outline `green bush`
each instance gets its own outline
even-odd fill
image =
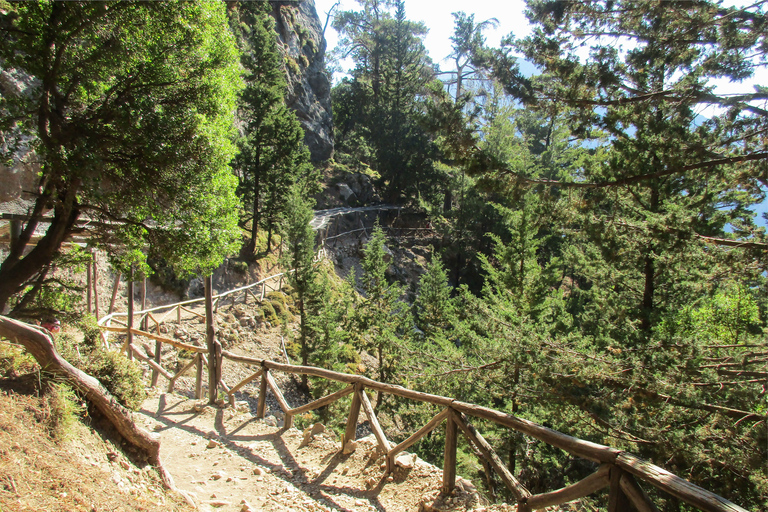
[[[271,302],[274,301],[280,301],[285,307],[286,295],[279,291],[271,291],[265,294],[265,299]]]
[[[101,334],[96,318],[91,315],[84,315],[75,322],[75,327],[83,333],[83,344],[91,349],[101,344],[102,343]]]
[[[32,372],[37,368],[37,364],[34,358],[22,347],[0,343],[0,378],[14,378]]]
[[[138,410],[146,396],[146,391],[144,385],[142,371],[138,364],[129,360],[121,353],[105,349],[101,344],[91,345],[84,342],[79,344],[70,334],[63,334],[57,338],[57,349],[66,360],[81,370],[99,380],[104,387],[122,404],[131,410]]]
[[[45,420],[50,435],[54,440],[59,442],[64,441],[73,437],[73,428],[83,411],[83,406],[79,397],[75,391],[65,383],[49,381],[46,396],[46,401],[48,405],[48,413]]]
[[[287,323],[293,321],[293,316],[291,310],[294,304],[294,298],[282,292],[277,291],[273,291],[266,294],[265,297],[275,312],[275,314],[279,319],[281,323]]]
[[[284,301],[277,300],[273,300],[269,302],[273,308],[278,318],[283,322],[289,321],[293,318],[287,307]]]
[[[261,312],[265,320],[274,326],[275,325],[279,325],[280,321],[272,304],[272,302],[264,302],[261,306]]]

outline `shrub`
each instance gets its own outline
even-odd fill
[[[104,387],[122,404],[131,410],[138,410],[146,396],[141,367],[121,353],[105,349],[101,344],[90,345],[85,343],[78,343],[71,334],[63,334],[57,338],[57,349],[65,359],[78,368],[99,380]]]
[[[261,306],[261,310],[264,320],[268,322],[273,325],[279,325],[280,321],[271,302],[264,302]]]

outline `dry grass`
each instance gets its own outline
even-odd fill
[[[178,496],[166,495],[152,467],[136,467],[119,448],[119,441],[105,439],[102,434],[87,425],[93,419],[76,417],[78,421],[68,427],[72,432],[62,440],[53,434],[60,397],[40,391],[35,373],[21,378],[0,380],[0,512],[31,511],[158,511],[190,510]]]

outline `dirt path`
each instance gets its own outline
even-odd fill
[[[345,455],[340,452],[340,444],[334,433],[325,431],[311,437],[294,428],[286,429],[270,426],[272,419],[256,420],[249,411],[205,406],[183,396],[174,394],[157,394],[146,401],[141,412],[145,428],[160,435],[161,456],[179,488],[189,494],[201,510],[239,511],[258,510],[287,511],[323,511],[512,510],[512,508],[482,508],[479,498],[466,481],[460,481],[457,496],[438,499],[443,471],[411,456],[412,467],[398,467],[393,475],[386,475],[383,468],[384,458],[377,450],[373,435],[359,440],[355,453]]]

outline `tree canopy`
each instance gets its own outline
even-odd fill
[[[241,82],[233,37],[227,27],[224,4],[197,2],[170,2],[156,3],[27,2],[10,4],[0,17],[0,62],[4,71],[28,78],[28,88],[0,99],[1,126],[6,141],[3,158],[13,158],[14,142],[31,135],[35,159],[40,165],[39,183],[19,241],[0,266],[0,309],[31,280],[40,274],[80,219],[86,216],[104,228],[98,231],[98,241],[115,249],[118,242],[126,254],[133,248],[162,257],[182,271],[211,270],[231,249],[236,233],[236,181],[227,166],[234,153],[232,135],[235,100]],[[50,225],[41,240],[28,250],[33,232],[51,210]]]

